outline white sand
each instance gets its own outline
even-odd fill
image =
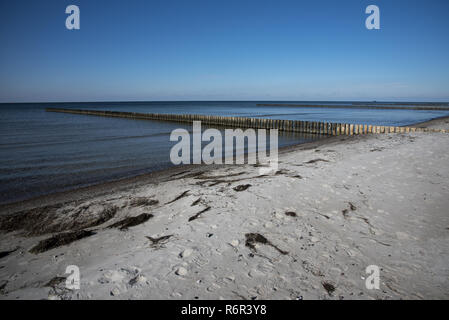
[[[51,236],[21,237],[22,231],[0,234],[0,251],[20,249],[0,259],[0,299],[195,299],[401,299],[448,299],[449,293],[449,134],[414,133],[410,134],[391,134],[341,139],[307,150],[302,147],[280,155],[279,173],[275,176],[258,177],[258,168],[249,165],[224,167],[204,173],[203,177],[224,175],[224,180],[244,180],[208,186],[211,182],[201,176],[162,182],[93,198],[88,201],[67,204],[57,210],[65,210],[67,215],[85,206],[84,214],[95,213],[107,205],[120,207],[116,216],[105,224],[92,228],[97,230],[96,235],[38,254],[27,252],[40,241]],[[81,272],[81,289],[72,291],[64,288],[64,282],[52,288],[44,286],[54,277],[63,276],[67,265],[78,265]],[[154,217],[146,222],[123,231],[102,228],[127,216],[135,216],[144,212],[152,213]],[[369,264],[381,267],[379,291],[365,288],[365,269]],[[284,255],[270,245],[257,244],[254,252],[244,244],[246,233],[259,233],[280,249],[289,253]],[[159,200],[159,205],[132,207],[130,201],[138,196]],[[157,247],[145,236],[155,237],[174,235]],[[337,288],[330,296],[323,286],[325,281]],[[235,192],[233,186],[251,184],[247,191]],[[210,205],[209,209],[192,222],[187,220]],[[187,196],[166,205],[187,190]],[[315,159],[323,159],[329,162],[305,163]],[[445,121],[439,121],[440,128],[449,128]],[[295,212],[297,216],[288,216],[285,212]],[[201,199],[197,205],[191,206],[196,199]]]

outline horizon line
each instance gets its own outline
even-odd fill
[[[230,100],[201,100],[193,99],[191,100],[104,100],[82,101],[31,101],[9,102],[0,102],[0,104],[36,104],[47,103],[51,104],[64,103],[141,103],[174,102],[287,102],[332,102],[340,102],[363,103],[414,103],[445,104],[449,104],[449,100],[445,101],[414,100],[284,100],[280,99],[270,100],[246,99]]]

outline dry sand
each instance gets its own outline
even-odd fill
[[[280,155],[279,171],[274,175],[259,177],[257,167],[249,165],[236,166],[186,167],[166,172],[156,178],[149,176],[142,179],[90,188],[2,207],[0,224],[4,230],[0,235],[0,299],[370,299],[449,299],[449,135],[438,133],[410,133],[347,137],[334,137],[325,141],[291,148]],[[81,273],[81,290],[65,289],[65,270],[68,265],[78,265]],[[365,285],[365,267],[376,264],[380,269],[380,289],[367,289]],[[449,120],[441,119],[423,125],[448,129]],[[39,242],[57,235],[52,241]]]

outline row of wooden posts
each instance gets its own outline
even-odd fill
[[[205,125],[229,126],[239,128],[270,129],[277,129],[281,131],[318,134],[329,135],[351,135],[377,133],[397,133],[420,132],[438,132],[449,133],[449,130],[412,127],[379,126],[375,125],[338,123],[307,121],[270,119],[262,118],[233,117],[191,114],[166,114],[144,113],[127,112],[92,110],[67,109],[57,108],[47,108],[46,111],[53,112],[59,112],[76,114],[102,116],[150,120],[166,121],[185,122],[201,121]]]

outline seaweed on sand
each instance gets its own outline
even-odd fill
[[[77,230],[77,231],[62,233],[53,236],[49,238],[45,239],[41,241],[35,246],[30,250],[30,253],[38,254],[61,246],[67,245],[73,242],[96,234],[97,233],[93,231],[81,230]]]
[[[154,217],[152,214],[147,213],[143,213],[139,215],[134,217],[128,217],[113,224],[108,227],[109,228],[118,228],[123,231],[123,230],[127,230],[130,227],[132,227],[143,223],[147,221],[151,218]]]
[[[51,279],[51,280],[44,285],[44,287],[50,287],[54,288],[65,281],[66,281],[67,278],[65,277],[60,277],[58,276]]]
[[[244,172],[232,173],[221,175],[214,175],[210,176],[206,175],[200,175],[196,177],[195,178],[195,179],[202,180],[215,180],[223,178],[233,177],[242,175],[246,173],[246,172],[242,171]]]
[[[6,294],[6,290],[5,289],[8,283],[8,281],[6,280],[0,280],[0,294],[2,295]]]
[[[130,201],[130,206],[136,207],[143,206],[151,206],[156,205],[160,202],[158,200],[145,198],[146,197],[137,197],[139,198],[135,198]]]
[[[166,204],[170,204],[182,198],[187,196],[190,190],[187,190],[185,191],[174,199],[166,203]]]
[[[189,222],[194,220],[198,218],[199,218],[200,215],[205,212],[209,211],[211,208],[209,205],[208,207],[202,210],[196,214],[192,216],[188,219]]]
[[[0,252],[0,259],[5,257],[14,252],[18,249],[17,248],[12,250],[6,251],[4,251]]]
[[[328,282],[322,282],[322,285],[326,291],[327,291],[329,295],[333,295],[332,294],[335,290],[336,289],[334,285]]]
[[[51,233],[56,233],[66,231],[80,230],[100,225],[106,222],[115,216],[118,210],[116,206],[105,205],[102,210],[95,212],[88,211],[90,205],[85,205],[62,212],[56,211],[62,207],[62,203],[57,205],[41,207],[23,211],[0,217],[0,229],[9,232],[20,230],[24,230],[26,236],[36,236]]]
[[[348,201],[349,208],[350,206],[351,211],[355,211],[357,209],[355,205],[353,203],[349,202]]]
[[[246,241],[245,245],[251,249],[253,251],[257,251],[255,245],[257,243],[259,243],[270,246],[277,250],[277,251],[283,255],[287,255],[288,253],[289,252],[280,249],[269,241],[269,240],[262,235],[257,233],[248,233],[244,236],[246,237]]]
[[[252,184],[247,184],[243,185],[239,185],[233,188],[235,191],[239,192],[247,190],[251,185]]]
[[[318,158],[320,159],[316,159],[310,160],[306,162],[303,163],[307,164],[311,164],[316,163],[321,161],[322,162],[329,162],[328,160],[322,159]]]
[[[168,242],[168,240],[174,235],[165,235],[167,236],[162,236],[157,238],[149,237],[151,236],[147,236],[145,237],[151,241],[151,245],[149,245],[153,248],[159,248],[163,246],[164,244]]]
[[[52,214],[63,205],[56,205],[54,206],[47,206],[36,208],[29,210],[20,211],[13,214],[4,215],[0,216],[0,230],[8,232],[19,230],[25,230],[30,233],[34,234],[34,230],[39,230],[41,225],[43,227],[48,224],[48,217],[54,215]]]

